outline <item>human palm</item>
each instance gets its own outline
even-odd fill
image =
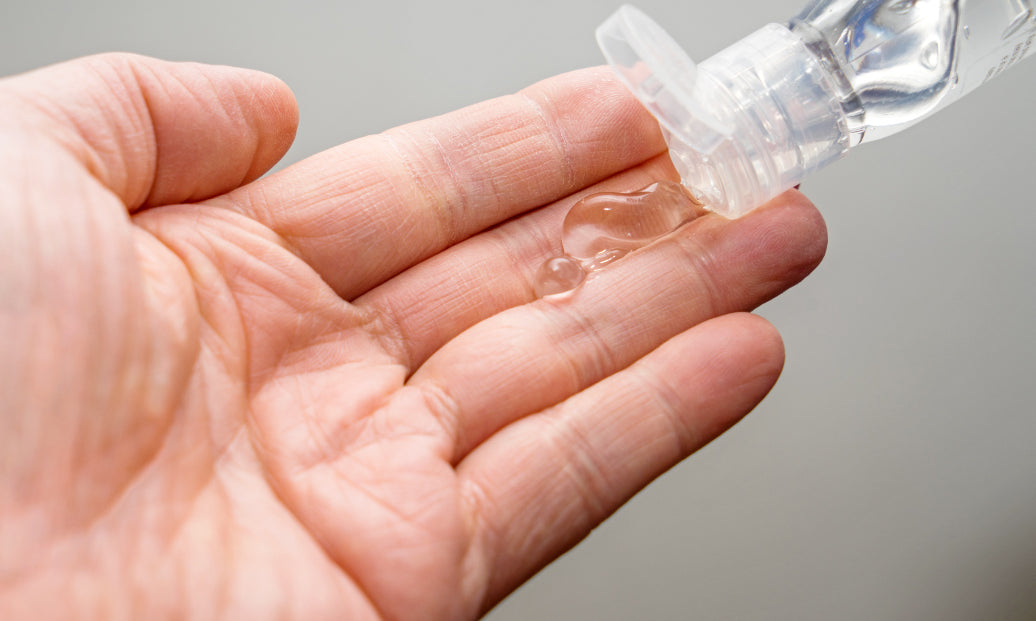
[[[780,339],[766,322],[744,312],[800,280],[821,259],[825,241],[822,221],[806,200],[794,192],[736,222],[709,215],[607,269],[567,298],[535,300],[530,281],[542,260],[558,252],[560,222],[572,201],[594,189],[632,190],[673,175],[654,121],[602,70],[585,70],[548,80],[521,93],[349,143],[257,181],[291,143],[296,121],[295,103],[284,85],[261,73],[115,55],[79,60],[0,82],[0,237],[7,252],[0,283],[0,614],[4,618],[249,618],[474,619],[581,538],[651,479],[716,436],[759,402],[776,379],[783,361]]]

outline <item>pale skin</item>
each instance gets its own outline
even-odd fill
[[[783,346],[772,325],[746,312],[801,280],[822,258],[826,242],[823,221],[803,195],[793,191],[737,221],[707,215],[603,271],[566,299],[535,299],[530,282],[541,261],[560,252],[559,223],[575,199],[595,190],[630,191],[675,176],[654,120],[601,68],[551,78],[516,94],[342,145],[260,179],[290,146],[298,118],[288,87],[269,75],[243,70],[106,54],[0,80],[0,339],[0,619],[475,619],[576,542],[645,485],[739,420],[765,396],[783,368]]]

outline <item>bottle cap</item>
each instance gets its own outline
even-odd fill
[[[597,29],[597,39],[613,70],[658,120],[669,146],[670,156],[683,182],[709,209],[727,217],[738,217],[800,183],[806,175],[842,157],[849,149],[848,125],[839,97],[818,60],[799,37],[782,25],[770,24],[697,66],[668,34],[650,18],[631,6],[623,6]]]

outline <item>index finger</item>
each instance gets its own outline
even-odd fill
[[[231,204],[275,231],[343,297],[349,300],[447,247],[515,215],[556,200],[661,153],[666,148],[656,122],[605,67],[570,72],[536,84],[516,94],[494,99],[442,116],[404,126],[333,148],[230,194]]]

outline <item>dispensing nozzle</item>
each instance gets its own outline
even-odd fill
[[[849,148],[848,130],[838,98],[812,54],[798,37],[782,26],[770,25],[697,66],[663,29],[637,9],[624,5],[597,30],[597,39],[612,68],[658,120],[664,132],[673,161],[685,185],[712,211],[735,218],[801,182],[807,174],[841,157]]]

